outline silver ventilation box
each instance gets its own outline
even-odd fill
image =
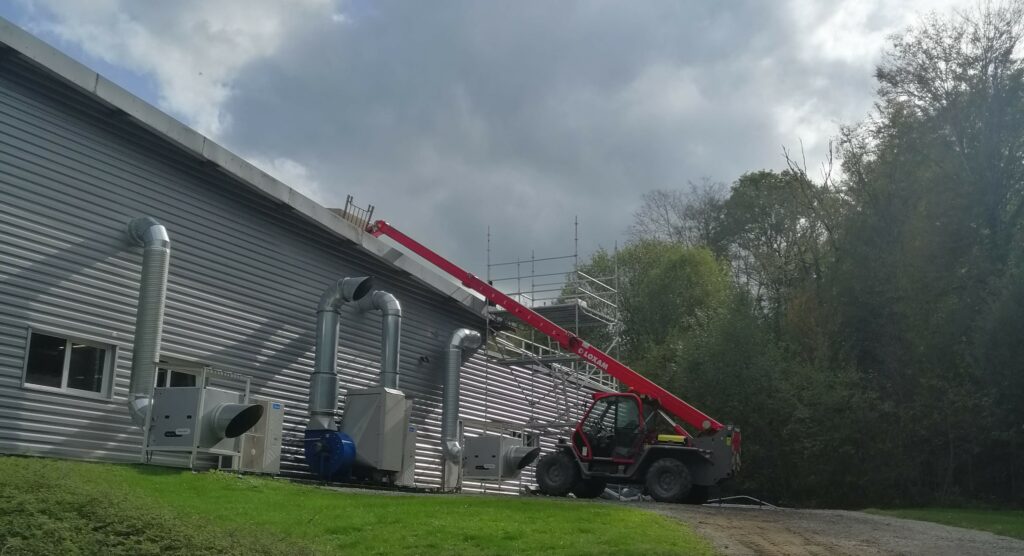
[[[151,402],[147,409],[148,416],[143,450],[148,462],[154,452],[188,452],[188,467],[200,464],[199,456],[230,456],[235,467],[240,456],[240,437],[264,420],[265,406],[250,402],[250,378],[235,372],[211,367],[202,363],[165,358],[159,365],[160,370],[194,376],[194,386],[179,387],[175,386],[154,388]]]
[[[526,445],[524,438],[492,435],[484,435],[475,437],[466,437],[462,461],[464,479],[484,481],[496,481],[515,478],[520,474],[521,470],[533,462],[539,454],[540,447]]]
[[[416,429],[410,422],[412,402],[399,390],[379,386],[360,390],[352,390],[347,393],[341,431],[350,436],[356,447],[355,474],[378,480],[382,479],[401,486],[414,486]]]
[[[151,411],[148,449],[160,451],[190,451],[197,448],[207,453],[219,455],[238,455],[237,438],[256,425],[262,419],[264,408],[258,404],[244,403],[244,395],[211,387],[166,387],[155,389]]]

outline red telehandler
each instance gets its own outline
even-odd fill
[[[503,293],[483,280],[457,266],[382,220],[367,225],[367,231],[377,237],[385,235],[460,281],[464,286],[481,294],[486,300],[502,308],[522,322],[555,340],[563,350],[576,355],[610,375],[629,389],[625,392],[598,392],[568,441],[561,438],[555,451],[544,456],[537,464],[536,477],[541,493],[563,497],[570,492],[581,499],[598,497],[608,484],[637,484],[656,501],[699,503],[707,501],[709,488],[733,476],[740,466],[741,437],[739,428],[724,425],[665,390],[610,356]],[[680,425],[677,420],[693,428],[692,433]]]

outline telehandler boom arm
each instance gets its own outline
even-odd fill
[[[510,297],[478,277],[459,267],[382,220],[378,220],[367,227],[367,231],[376,237],[385,235],[455,278],[464,286],[480,294],[491,303],[501,307],[526,324],[555,340],[563,350],[576,355],[615,378],[636,393],[656,400],[662,409],[701,432],[713,433],[723,428],[721,423],[687,403],[607,354]]]

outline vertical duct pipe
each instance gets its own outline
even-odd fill
[[[470,329],[463,328],[455,331],[451,337],[445,361],[443,385],[442,428],[442,448],[444,455],[449,461],[458,462],[462,455],[462,446],[459,440],[458,427],[459,411],[460,377],[464,349],[475,349],[480,347],[482,341],[480,333]]]
[[[396,298],[388,292],[378,290],[363,298],[358,305],[361,311],[379,310],[382,314],[381,359],[381,386],[394,389],[399,389],[399,359],[402,312],[400,304]]]
[[[165,306],[170,254],[170,240],[165,227],[151,217],[139,217],[128,223],[128,233],[132,240],[144,248],[134,337],[128,401],[130,417],[137,426],[144,427],[153,398],[156,368],[160,355],[160,347]]]
[[[338,311],[345,302],[359,301],[372,289],[372,279],[368,277],[350,277],[339,280],[326,289],[320,299],[317,310],[314,369],[311,379],[309,398],[309,410],[310,418],[307,426],[308,430],[335,430],[334,417],[337,411],[338,388],[337,361],[339,314]]]

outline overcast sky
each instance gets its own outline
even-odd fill
[[[581,252],[622,241],[643,192],[658,188],[679,188],[703,177],[730,183],[745,171],[783,167],[781,149],[803,146],[811,164],[820,159],[839,124],[859,121],[870,111],[874,93],[873,69],[891,34],[916,21],[925,10],[971,5],[956,0],[846,0],[578,2],[564,1],[387,2],[324,0],[0,0],[0,13],[328,207],[343,206],[346,194],[378,208],[376,214],[479,274],[484,272],[487,226],[492,227],[494,259],[572,253],[572,217],[580,216]]]

